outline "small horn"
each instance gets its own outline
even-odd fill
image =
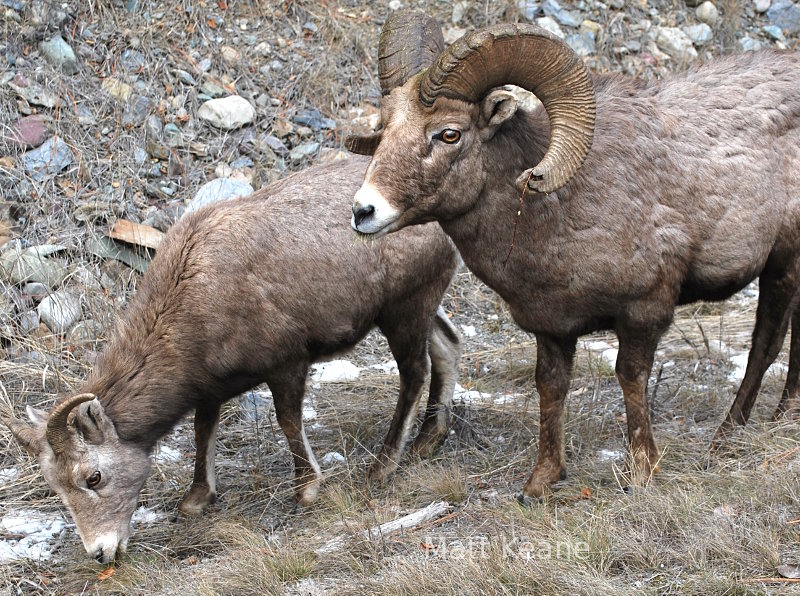
[[[387,95],[393,89],[404,84],[407,80],[430,66],[444,49],[444,41],[439,23],[423,13],[409,10],[400,10],[392,13],[386,20],[381,30],[378,47],[379,77],[382,95]]]
[[[65,452],[71,440],[71,436],[67,426],[67,419],[70,412],[76,407],[82,403],[95,399],[96,395],[89,393],[85,393],[70,397],[56,404],[49,414],[46,430],[46,437],[55,454],[59,455]]]
[[[409,79],[428,67],[444,49],[444,42],[439,23],[434,19],[420,12],[409,10],[400,10],[392,13],[386,20],[381,30],[378,47],[379,78],[382,95],[387,95],[395,88],[401,86]],[[380,131],[363,134],[352,134],[345,137],[344,145],[351,152],[363,155],[373,155],[382,137]]]
[[[434,65],[426,71],[420,83],[419,98],[424,105],[430,106],[441,96],[477,104],[490,89],[506,84],[518,85],[535,94],[542,102],[551,123],[550,145],[543,159],[532,170],[528,187],[547,194],[566,184],[582,164],[591,146],[595,117],[595,96],[591,78],[581,58],[562,40],[540,27],[526,24],[503,24],[476,31],[461,38],[441,54]]]

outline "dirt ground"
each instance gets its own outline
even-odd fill
[[[514,500],[537,457],[538,401],[533,384],[536,342],[517,328],[501,300],[465,269],[459,272],[442,305],[463,337],[463,349],[450,436],[432,458],[405,457],[398,472],[383,486],[368,488],[363,475],[389,424],[399,383],[385,340],[375,332],[344,358],[359,374],[356,380],[326,382],[309,378],[304,415],[311,444],[325,472],[325,485],[316,504],[299,510],[292,501],[293,464],[265,387],[252,391],[225,405],[217,446],[218,501],[200,518],[177,516],[177,505],[190,483],[194,454],[190,417],[160,442],[137,512],[128,554],[107,570],[87,558],[67,512],[5,428],[0,428],[0,588],[7,594],[318,594],[537,593],[550,594],[759,594],[800,593],[790,574],[800,563],[800,439],[795,422],[768,423],[786,376],[786,348],[768,374],[750,422],[718,453],[709,452],[708,442],[728,409],[743,371],[759,291],[755,284],[726,302],[682,307],[659,347],[648,390],[662,469],[649,487],[623,494],[618,476],[626,461],[624,408],[613,370],[616,342],[612,333],[582,338],[568,400],[566,429],[568,476],[550,498],[523,508]],[[25,404],[48,407],[58,394],[76,389],[89,371],[118,312],[136,289],[141,272],[91,248],[121,218],[165,231],[207,181],[231,176],[258,188],[312,163],[340,157],[343,130],[373,124],[378,105],[376,39],[390,2],[336,1],[101,1],[51,3],[38,0],[0,0],[0,233],[8,243],[0,251],[55,246],[51,263],[65,275],[41,292],[63,287],[80,297],[81,316],[69,329],[54,331],[42,321],[25,322],[42,296],[6,275],[1,282],[0,406],[23,416]],[[777,39],[765,33],[769,18],[744,0],[720,0],[711,38],[690,61],[669,56],[652,43],[648,29],[699,24],[695,9],[678,0],[599,3],[591,0],[561,5],[600,27],[586,61],[591,68],[656,78],[723,52],[741,50],[745,38],[767,45],[796,48],[796,34]],[[440,18],[447,38],[488,23],[524,20],[533,2],[431,2],[404,2]],[[20,118],[33,115],[71,148],[72,158],[63,170],[39,180],[24,164],[27,150],[6,135]],[[201,104],[220,90],[245,97],[256,109],[253,123],[230,132],[214,129],[197,116]],[[74,49],[79,69],[68,75],[46,60],[39,44],[57,33]],[[389,533],[376,527],[434,504],[440,513],[412,529]],[[130,247],[132,258],[147,260],[152,253]],[[580,33],[580,26],[562,25],[565,34]]]

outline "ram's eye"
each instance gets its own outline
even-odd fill
[[[460,131],[452,129],[445,129],[435,136],[445,143],[449,144],[453,144],[457,143],[461,139],[461,135]]]
[[[100,471],[94,471],[87,479],[87,485],[89,488],[93,488],[97,486],[100,482],[102,478]]]

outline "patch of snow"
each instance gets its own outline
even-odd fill
[[[136,524],[151,524],[164,518],[166,514],[151,510],[141,505],[133,514],[132,518],[132,522]]]
[[[23,559],[42,560],[50,559],[52,547],[50,543],[54,537],[61,533],[66,524],[60,517],[50,516],[31,510],[10,510],[0,521],[0,530],[15,537],[0,541],[0,563]]]
[[[368,368],[378,370],[386,374],[399,374],[399,370],[397,364],[395,360],[390,360],[390,361],[383,363],[374,364],[369,366]]]
[[[517,394],[498,394],[493,400],[494,404],[499,405],[503,405],[516,402],[520,399],[524,399],[524,396]]]
[[[156,461],[160,463],[176,462],[180,460],[183,454],[178,450],[171,447],[167,445],[161,444],[156,455]]]
[[[19,477],[19,470],[15,467],[9,467],[11,468],[0,469],[0,485],[5,484],[14,480]]]
[[[330,467],[339,464],[344,463],[346,460],[342,454],[338,452],[328,452],[323,456],[321,460],[321,464],[326,467]]]
[[[314,407],[310,405],[305,405],[307,406],[303,406],[302,415],[303,421],[308,421],[316,419],[317,413]]]
[[[619,450],[602,449],[598,451],[598,459],[601,461],[607,461],[618,460],[624,457],[624,452]]]
[[[484,403],[488,401],[492,401],[492,394],[488,393],[484,393],[474,390],[468,390],[456,383],[454,393],[454,401],[459,399],[464,403]]]
[[[728,374],[728,380],[739,382],[744,378],[749,354],[747,351],[730,356],[730,361],[736,368]],[[767,370],[767,374],[785,375],[788,370],[785,364],[778,362],[774,362]]]
[[[614,347],[610,344],[602,340],[584,341],[584,348],[589,351],[599,356],[603,360],[609,364],[612,368],[616,366],[616,361],[618,353],[618,349]]]
[[[332,360],[332,361],[314,364],[312,366],[312,381],[315,383],[326,383],[349,382],[356,381],[359,377],[361,370],[349,361],[345,360]]]
[[[461,327],[463,336],[468,338],[475,337],[477,333],[476,328],[472,325],[463,325],[462,323]]]

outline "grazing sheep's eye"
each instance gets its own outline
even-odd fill
[[[460,131],[452,129],[445,129],[438,134],[434,137],[439,139],[445,143],[449,144],[453,144],[457,143],[461,139],[461,135]]]
[[[87,482],[87,486],[92,489],[100,483],[102,477],[100,471],[95,471],[88,477]]]

